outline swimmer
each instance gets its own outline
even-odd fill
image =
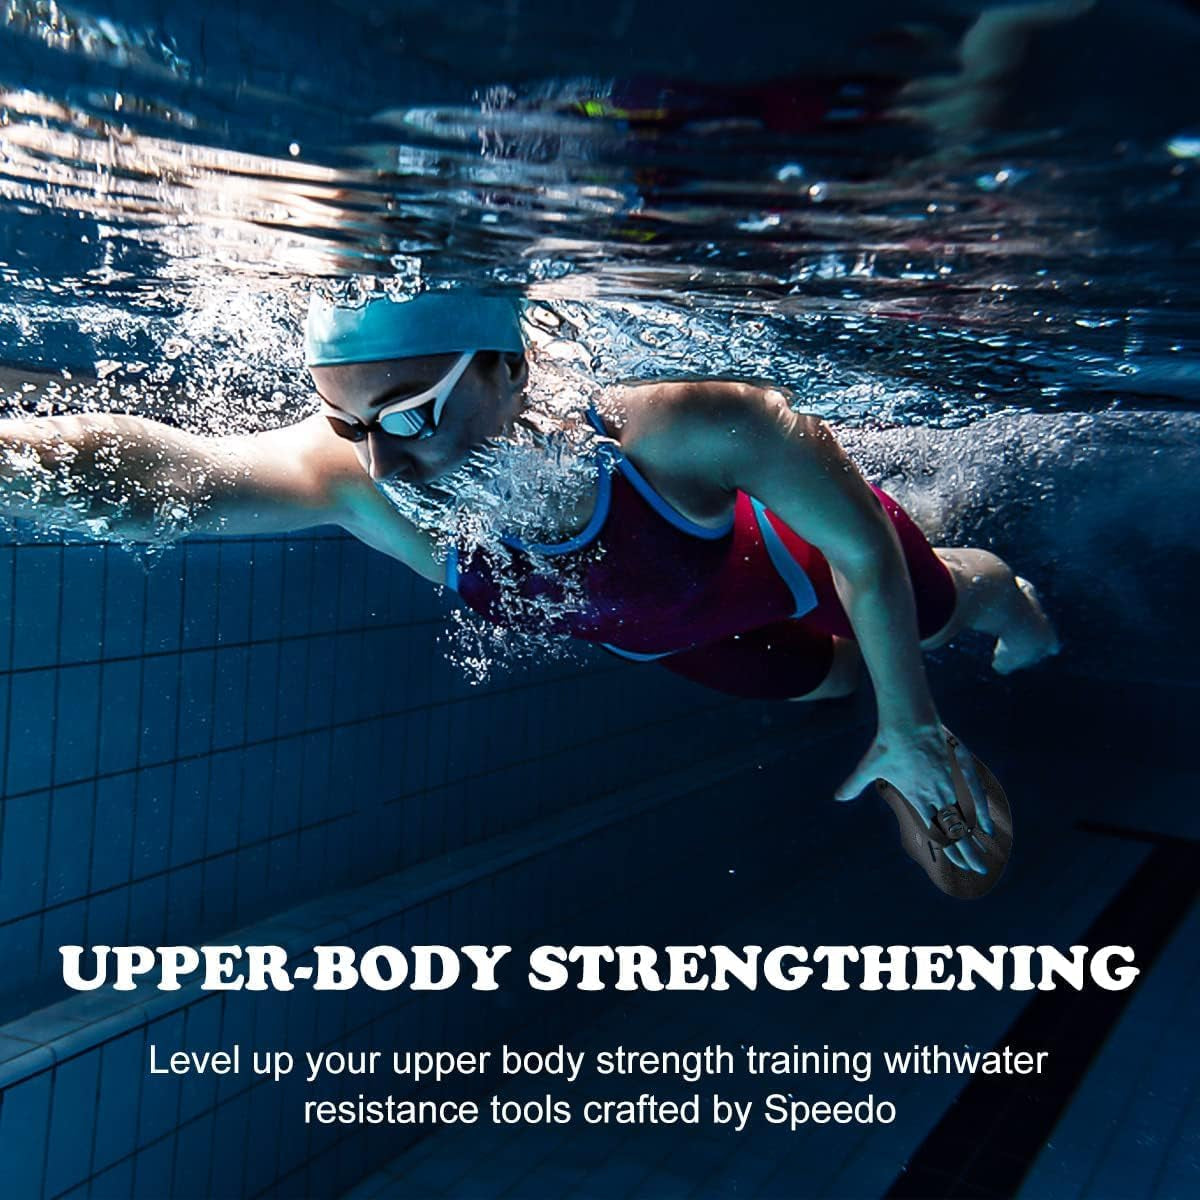
[[[526,419],[528,367],[520,320],[508,300],[463,289],[341,307],[314,296],[306,323],[306,358],[322,411],[275,431],[216,437],[194,435],[152,420],[114,413],[0,420],[0,513],[147,540],[187,532],[253,536],[332,523],[458,595],[468,607],[497,622],[522,620],[503,596],[551,594],[573,570],[584,586],[584,599],[555,628],[734,695],[810,701],[848,696],[869,675],[877,705],[877,736],[835,797],[849,801],[878,778],[889,781],[926,823],[956,799],[949,748],[926,680],[921,651],[943,645],[965,628],[996,638],[993,666],[1002,673],[1024,668],[1057,651],[1058,641],[1032,587],[985,549],[934,548],[895,500],[864,480],[823,419],[793,409],[781,390],[726,380],[645,383],[616,389],[586,415],[595,432],[596,470],[590,491],[534,551],[513,537],[503,561],[481,544],[441,553],[431,532],[403,516],[379,485],[424,487],[461,467],[475,449]],[[949,847],[946,856],[964,871],[987,872],[969,837]],[[535,605],[524,619],[546,621]]]

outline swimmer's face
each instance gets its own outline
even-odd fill
[[[436,384],[453,368],[460,355],[456,353],[372,362],[309,367],[316,388],[322,399],[368,427],[367,436],[353,444],[363,466],[374,481],[387,479],[425,484],[457,468],[473,449],[508,430],[520,407],[528,370],[524,354],[478,351],[450,393],[435,431],[427,437],[398,437],[385,433],[374,421],[381,407],[403,396],[415,394]]]

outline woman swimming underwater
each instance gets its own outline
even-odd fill
[[[889,781],[926,825],[956,803],[956,766],[925,678],[921,649],[941,646],[965,628],[995,636],[994,667],[1007,673],[1056,652],[1058,641],[1030,586],[987,550],[933,548],[895,500],[866,483],[822,419],[793,410],[778,390],[729,381],[647,383],[616,389],[586,415],[595,432],[596,472],[590,488],[543,542],[506,537],[504,554],[478,543],[444,554],[432,534],[403,515],[379,487],[442,481],[480,445],[513,430],[526,411],[527,362],[517,310],[504,299],[458,289],[342,307],[314,297],[306,325],[306,358],[323,410],[291,426],[261,433],[206,438],[133,415],[100,414],[0,420],[0,511],[50,525],[94,521],[124,536],[155,537],[165,509],[187,512],[186,531],[247,536],[334,523],[432,581],[452,587],[467,606],[496,622],[547,621],[540,599],[575,592],[551,623],[555,631],[585,639],[631,659],[649,659],[698,683],[743,696],[813,700],[847,695],[857,687],[864,665],[875,690],[878,724],[873,744],[836,794],[846,801],[877,779]],[[988,871],[969,836],[945,844],[945,857],[962,871]],[[985,802],[978,827],[990,833]]]

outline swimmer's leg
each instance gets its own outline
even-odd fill
[[[862,657],[854,638],[833,636],[833,656],[828,672],[818,686],[804,695],[789,697],[794,701],[808,701],[843,697],[854,693],[861,682],[863,674]]]
[[[950,571],[955,583],[956,601],[952,616],[943,628],[921,643],[923,649],[933,649],[945,644],[965,628],[997,637],[992,666],[1001,674],[1029,666],[1059,651],[1060,642],[1052,624],[1042,608],[1033,585],[1015,574],[1002,559],[988,551],[971,548],[934,547],[935,553]]]
[[[861,673],[859,652],[855,640],[810,629],[800,620],[788,618],[710,643],[659,658],[657,664],[696,683],[734,695],[758,699],[830,699],[850,695],[858,685]]]

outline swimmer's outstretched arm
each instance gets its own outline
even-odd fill
[[[887,780],[925,814],[956,802],[949,752],[925,674],[911,583],[895,529],[859,472],[822,419],[792,410],[782,392],[735,383],[717,382],[684,385],[667,404],[676,411],[658,417],[660,429],[671,441],[680,472],[703,470],[730,492],[740,489],[754,496],[822,551],[831,567],[875,691],[878,717],[877,735],[869,751],[836,793],[838,800],[850,800],[879,777]],[[968,858],[978,857],[968,839],[959,844]]]
[[[442,579],[430,539],[399,514],[371,484],[349,444],[333,435],[320,415],[280,429],[254,434],[216,437],[192,434],[152,420],[121,414],[80,415],[0,420],[0,513],[48,527],[159,543],[192,533],[237,535],[283,532],[324,524],[337,524],[374,547],[397,558],[432,580]]]

